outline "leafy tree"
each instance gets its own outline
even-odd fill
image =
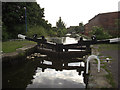
[[[16,2],[18,3],[14,2],[3,2],[2,5],[3,21],[4,23],[8,25],[10,25],[12,21],[12,24],[16,24],[17,23],[21,24],[22,22],[22,24],[25,23],[25,8],[26,6],[27,15],[27,19],[28,23],[33,24],[31,25],[36,24],[40,24],[41,21],[42,23],[42,19],[44,16],[44,8],[40,8],[40,6],[35,2]]]
[[[40,37],[43,36],[47,36],[47,32],[44,27],[40,26],[35,26],[37,27],[31,27],[26,34],[28,37],[33,37],[34,34],[37,34],[39,38]]]
[[[79,23],[79,26],[75,26],[74,30],[75,30],[76,33],[83,33],[84,31],[84,27],[83,23]]]
[[[6,30],[7,30],[7,28],[4,24],[3,22],[2,26],[3,24],[2,31],[2,38],[3,40],[7,40],[9,37],[10,36]]]
[[[67,31],[66,26],[65,28],[65,24],[62,20],[60,16],[58,22],[56,22],[57,35],[58,36],[60,37],[65,35]]]
[[[57,32],[52,29],[50,29],[48,33],[50,35],[48,36],[54,37],[52,36],[57,36]]]
[[[49,23],[46,21],[45,22],[44,15],[44,8],[42,8],[36,3],[38,2],[2,2],[2,22],[4,23],[3,28],[5,28],[3,32],[4,32],[3,34],[5,35],[2,35],[6,38],[17,38],[17,34],[19,33],[23,33],[25,34],[25,8],[26,7],[27,22],[28,30],[30,25],[30,29],[32,25],[33,28],[34,27],[39,25],[48,30],[51,29],[51,24],[47,24]],[[7,34],[8,33],[10,34]]]
[[[65,25],[61,18],[60,16],[58,22],[56,22],[56,27],[60,29],[64,29],[65,27]]]
[[[83,33],[84,31],[84,26],[82,22],[80,24],[79,22],[79,27],[80,31],[78,32]]]
[[[90,32],[92,35],[96,35],[96,38],[99,39],[106,39],[111,37],[104,29],[104,28],[96,26],[93,26],[92,31]]]

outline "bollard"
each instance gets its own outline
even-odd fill
[[[100,72],[100,59],[97,57],[99,56],[94,55],[90,55],[87,59],[87,63],[86,70],[86,74],[88,74],[88,66],[89,68],[88,64],[89,66],[89,61],[95,59],[97,59],[98,61],[98,72]]]

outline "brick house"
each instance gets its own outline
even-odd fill
[[[85,31],[85,35],[88,35],[89,37],[89,32],[91,31],[93,26],[98,26],[104,28],[104,30],[108,31],[108,33],[113,34],[113,35],[117,33],[118,33],[118,23],[117,25],[118,19],[119,21],[118,17],[120,14],[120,12],[111,12],[107,13],[101,13],[97,15],[90,20],[89,21],[88,23],[84,25]]]

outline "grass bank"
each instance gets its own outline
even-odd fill
[[[28,45],[32,44],[36,44],[36,43],[32,41],[28,41],[24,40],[25,41],[10,41],[2,42],[2,49],[3,53],[8,53],[16,51],[17,48],[21,48]]]

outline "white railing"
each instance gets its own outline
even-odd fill
[[[90,55],[87,59],[86,72],[87,75],[88,73],[89,61],[92,60],[97,59],[98,61],[98,72],[100,72],[100,58],[99,60],[98,56],[94,55]]]

